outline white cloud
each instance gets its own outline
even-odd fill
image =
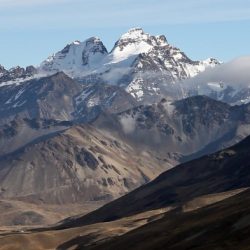
[[[71,2],[68,0],[0,0],[0,7],[3,8],[10,7],[29,6],[46,5],[56,4],[60,3]]]
[[[122,118],[121,116],[120,122],[122,126],[123,130],[126,134],[130,134],[130,133],[134,132],[136,125],[135,119],[130,116],[123,116]]]
[[[238,87],[246,87],[250,86],[250,72],[249,68],[250,62],[250,56],[243,56],[245,57],[240,57],[209,70],[207,70],[194,78],[187,80],[184,84],[191,87],[194,85],[195,87],[198,83],[200,85],[205,83],[214,82],[221,82],[225,83],[230,86],[234,87],[235,85]]]
[[[37,29],[48,28],[58,28],[62,26],[65,28],[89,28],[116,27],[140,25],[151,25],[189,23],[215,22],[224,21],[250,20],[250,2],[245,0],[174,0],[167,0],[108,0],[17,0],[0,0],[0,28],[5,28],[7,24],[9,28],[27,28],[36,27]]]

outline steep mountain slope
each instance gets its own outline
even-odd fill
[[[12,115],[21,114],[26,118],[38,118],[60,120],[68,120],[72,119],[72,114],[74,111],[73,97],[79,93],[80,93],[83,88],[80,84],[76,83],[69,77],[62,73],[56,73],[58,74],[48,77],[27,81],[21,84],[14,84],[2,87],[0,92],[1,98],[1,118],[9,117]]]
[[[151,180],[164,170],[172,166],[169,162],[158,157],[151,152],[141,151],[140,148],[135,148],[111,135],[109,135],[88,125],[72,127],[64,131],[48,136],[29,144],[15,152],[0,157],[0,199],[16,199],[34,202],[53,203],[66,204],[64,203],[78,202],[83,203],[87,201],[108,201],[118,197]]]
[[[121,136],[123,140],[126,140],[138,146],[142,146],[146,149],[154,151],[156,149],[167,157],[190,156],[182,158],[184,160],[191,159],[206,154],[214,152],[222,148],[233,145],[250,134],[249,118],[250,112],[250,105],[245,105],[232,107],[227,104],[211,99],[205,96],[197,96],[173,102],[163,99],[158,104],[148,105],[142,105],[126,111],[122,112],[117,115],[113,116],[113,120],[110,118],[100,116],[95,120],[94,125],[100,128],[115,132]]]
[[[5,69],[1,64],[0,66],[0,86],[3,85],[8,85],[14,82],[17,82],[30,79],[31,77],[32,79],[34,75],[37,74],[37,70],[34,66],[30,66],[26,67],[26,69],[23,68],[18,66],[10,69],[9,70]]]
[[[248,239],[243,232],[245,224],[237,230],[230,230],[230,236],[232,236],[233,241],[228,237],[228,230],[223,222],[228,222],[242,225],[242,221],[248,220],[248,216],[243,215],[249,210],[249,204],[248,192],[239,199],[230,199],[230,202],[226,201],[217,205],[212,205],[217,209],[213,209],[208,212],[204,212],[205,209],[200,209],[196,208],[191,212],[181,211],[179,208],[174,210],[170,208],[155,210],[120,219],[115,221],[101,223],[63,230],[25,230],[13,232],[4,232],[0,237],[1,242],[0,249],[20,249],[21,246],[27,250],[40,249],[40,250],[57,249],[128,249],[156,249],[161,244],[160,249],[171,247],[178,241],[180,249],[187,249],[190,243],[196,243],[196,232],[199,231],[204,235],[198,245],[206,248],[206,237],[216,243],[221,247],[225,246],[220,244],[221,240],[236,244],[239,250],[239,246],[244,246]],[[232,192],[231,194],[225,194],[222,198],[218,199],[216,195],[212,197],[202,198],[206,201],[210,201],[206,204],[212,204],[237,194],[244,190]],[[206,230],[199,230],[201,226],[209,228],[208,233]],[[217,231],[213,226],[214,222],[219,229]],[[237,213],[237,215],[230,219],[230,215]],[[177,227],[175,221],[179,222]],[[224,194],[217,194],[221,197]],[[210,235],[217,235],[214,238]],[[210,245],[208,249],[212,249]],[[239,219],[243,217],[243,220]]]
[[[62,130],[77,122],[87,122],[91,121],[103,111],[113,113],[120,112],[133,107],[137,105],[136,100],[124,90],[117,86],[113,86],[102,84],[97,84],[83,85],[73,80],[63,73],[57,73],[54,75],[35,79],[16,84],[14,83],[0,87],[0,133],[1,137],[0,142],[0,154],[8,153],[42,136],[50,134],[54,132]]]
[[[249,240],[250,226],[249,220],[250,212],[250,191],[248,190],[240,194],[232,197],[223,201],[195,211],[186,213],[182,213],[178,211],[174,211],[167,213],[158,220],[154,221],[127,233],[119,237],[114,237],[114,240],[98,242],[87,248],[87,239],[75,239],[75,246],[79,246],[76,249],[99,249],[105,250],[120,249],[140,249],[151,250],[170,249],[177,250],[195,249],[199,250],[210,249],[232,249],[245,250],[249,249],[250,239]]]
[[[94,121],[93,125],[112,133],[116,133],[122,140],[126,140],[136,146],[155,151],[156,147],[168,159],[172,157],[177,160],[183,155],[189,156],[191,153],[195,157],[217,150],[235,143],[249,134],[249,105],[244,105],[237,107],[232,107],[228,105],[205,97],[193,97],[174,102],[164,99],[157,104],[147,105],[140,105],[132,96],[119,86],[100,84],[82,84],[70,78],[63,73],[56,73],[55,75],[0,87],[0,112],[1,116],[0,123],[1,144],[0,155],[9,153],[39,138],[65,129],[75,123],[90,122]],[[110,115],[100,115],[107,111]]]
[[[150,183],[117,200],[106,205],[100,209],[85,216],[66,219],[56,226],[31,230],[25,230],[0,234],[1,245],[0,249],[20,249],[20,245],[26,249],[70,249],[186,249],[248,249],[250,224],[249,219],[250,212],[249,199],[250,195],[249,188],[250,181],[249,168],[249,162],[250,136],[240,143],[232,147],[212,155],[207,156],[180,166],[166,172]],[[100,222],[95,224],[91,222]]]
[[[104,141],[93,145],[84,139],[81,143],[84,149],[92,148],[91,158],[95,164],[94,171],[87,168],[87,174],[97,182],[93,189],[94,197],[103,197],[104,201],[107,197],[102,195],[102,186],[107,184],[106,191],[110,200],[115,198],[145,183],[168,168],[175,165],[183,155],[195,154],[200,151],[201,155],[232,144],[249,134],[249,104],[233,108],[226,104],[202,96],[194,97],[171,103],[165,100],[153,105],[143,105],[130,109],[138,104],[132,97],[118,86],[92,85],[82,85],[62,73],[57,73],[55,75],[8,87],[3,98],[3,104],[8,100],[10,113],[3,113],[2,123],[0,131],[1,156],[2,188],[2,198],[24,197],[28,199],[37,199],[41,198],[48,202],[49,186],[55,191],[51,202],[63,201],[66,197],[58,191],[64,185],[72,200],[79,201],[82,196],[88,200],[92,194],[88,191],[90,187],[81,184],[75,187],[75,172],[77,180],[83,181],[83,175],[80,165],[86,163],[76,163],[78,155],[90,155],[79,148],[80,138],[75,137],[74,123],[91,122],[92,129],[83,128],[83,133],[85,139],[85,129],[91,135],[90,140]],[[126,145],[121,149],[125,156],[122,156],[118,145],[113,155],[108,159],[117,158],[116,164],[108,163],[108,165],[117,165],[121,167],[115,175],[115,179],[108,182],[105,170],[95,166],[103,163],[98,157],[102,151],[109,155],[105,148],[108,147],[103,138],[107,135],[108,141],[115,140]],[[124,169],[128,160],[138,168],[137,172],[126,173]],[[40,186],[36,186],[38,176],[44,176],[45,172],[50,177],[42,182]],[[16,109],[11,105],[16,102],[25,103]],[[115,183],[111,193],[107,191],[113,182]],[[95,146],[101,147],[101,151],[94,151]],[[15,179],[16,185],[11,186],[11,182]],[[70,169],[76,164],[77,168]],[[42,170],[42,166],[49,167]],[[66,178],[63,174],[67,171]],[[53,199],[58,195],[58,200]],[[43,191],[39,193],[40,187]],[[217,146],[212,147],[211,143]]]
[[[73,120],[79,118],[79,112],[84,109],[86,115],[90,109],[99,106],[104,109],[106,108],[110,108],[114,102],[114,106],[119,106],[113,109],[117,111],[125,110],[135,105],[136,101],[122,89],[118,87],[94,84],[96,85],[83,85],[73,80],[63,73],[59,72],[54,75],[26,81],[20,84],[13,84],[0,87],[0,107],[1,121],[4,117],[8,118],[17,114],[22,114],[22,117],[33,119],[35,118],[60,120],[67,121]]]
[[[108,53],[106,49],[100,39],[96,37],[92,37],[83,42],[77,41],[67,45],[63,50],[51,56],[41,64],[41,69],[46,72],[51,72],[55,73],[61,71],[67,72],[69,74],[76,77],[82,71],[89,71],[99,66],[102,60]]]
[[[203,61],[198,61],[192,60],[183,52],[179,49],[169,44],[165,36],[154,36],[144,32],[141,28],[134,28],[123,34],[115,44],[112,50],[108,52],[101,40],[96,37],[92,37],[82,42],[76,41],[68,45],[60,51],[54,54],[40,64],[38,68],[31,66],[25,68],[17,67],[7,70],[0,66],[0,86],[7,86],[14,83],[18,84],[22,82],[43,76],[54,74],[61,71],[73,78],[85,84],[107,84],[120,86],[130,94],[138,101],[142,103],[150,103],[159,101],[163,97],[167,97],[168,99],[175,100],[195,95],[206,95],[212,98],[234,105],[248,103],[250,99],[249,86],[249,75],[248,71],[249,59],[247,56],[238,58],[227,63],[222,64],[215,59],[209,58]]]
[[[61,51],[50,57],[41,64],[39,71],[48,73],[62,71],[84,83],[105,83],[122,86],[129,93],[138,101],[149,102],[159,100],[163,95],[168,96],[174,99],[183,97],[183,93],[181,85],[173,84],[178,81],[184,79],[194,76],[208,68],[214,67],[220,63],[214,59],[208,59],[204,61],[193,61],[177,48],[169,44],[164,36],[152,36],[146,33],[140,28],[134,28],[125,33],[115,44],[114,48],[108,53],[102,42],[97,38],[90,38],[83,42],[76,41],[68,45]]]
[[[2,156],[23,147],[24,146],[41,138],[48,136],[72,126],[72,123],[67,121],[61,121],[41,119],[34,119],[22,118],[18,116],[12,120],[8,120],[4,122],[0,126],[0,156]]]
[[[67,221],[57,228],[66,228],[106,221],[110,221],[142,212],[181,204],[203,195],[227,191],[250,186],[250,156],[249,152],[250,148],[250,137],[248,137],[238,144],[230,148],[220,151],[217,153],[200,158],[178,166],[162,174],[153,181],[118,199],[89,214],[85,216]]]

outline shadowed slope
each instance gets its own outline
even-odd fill
[[[90,224],[103,221],[111,221],[126,216],[154,209],[165,207],[182,203],[202,195],[216,193],[250,186],[250,136],[238,144],[232,147],[187,163],[182,164],[162,174],[153,181],[122,197],[83,217],[73,220],[61,225],[59,228],[64,228],[78,226],[86,224]]]

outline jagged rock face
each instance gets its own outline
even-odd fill
[[[128,110],[117,115],[115,123],[121,127],[107,125],[114,131],[118,129],[125,138],[136,145],[141,145],[152,150],[157,149],[158,151],[166,154],[169,153],[168,157],[174,157],[182,155],[194,155],[188,159],[214,152],[226,146],[232,145],[245,137],[250,133],[249,124],[249,105],[245,106],[232,107],[226,104],[214,100],[204,96],[197,96],[174,102],[168,101],[163,99],[160,103],[151,105],[144,105]],[[105,123],[103,119],[95,120],[96,126],[104,127]],[[183,160],[187,160],[184,156]]]
[[[14,120],[3,123],[0,128],[0,185],[2,198],[15,198],[36,201],[40,199],[45,202],[59,203],[98,200],[106,201],[117,197],[145,183],[166,169],[173,166],[180,160],[181,156],[197,153],[207,154],[217,149],[241,139],[249,133],[250,110],[249,105],[235,107],[204,97],[194,97],[175,102],[164,100],[157,104],[151,105],[143,105],[121,112],[117,111],[132,103],[125,103],[123,107],[117,105],[122,103],[119,98],[125,98],[121,93],[117,92],[117,97],[113,97],[114,89],[109,86],[99,89],[88,88],[60,73],[50,77],[41,79],[38,90],[33,96],[39,100],[39,105],[46,100],[48,110],[42,109],[45,116],[24,117],[22,111]],[[73,120],[88,114],[73,107],[97,107],[101,103],[106,103],[109,113],[102,113],[99,109],[94,109],[95,115],[91,121],[91,126],[74,127]],[[53,106],[53,100],[61,102],[66,92],[68,99],[73,100],[73,105],[65,104],[65,106],[73,108],[73,113],[69,112],[63,115],[60,113],[63,103],[59,106]],[[50,91],[42,91],[50,87]],[[115,86],[116,92],[120,88]]]
[[[37,73],[37,69],[35,67],[31,66],[26,67],[26,69],[18,66],[10,69],[11,70],[7,70],[2,66],[0,64],[0,86],[6,84],[10,84],[13,82],[23,81],[24,79],[28,79],[27,80]]]
[[[7,71],[1,64],[0,66],[0,72],[1,76],[7,72]]]
[[[80,92],[82,88],[80,84],[75,83],[71,78],[62,73],[59,73],[54,76],[31,80],[18,85],[13,84],[11,85],[3,86],[0,93],[1,97],[1,106],[0,111],[2,119],[22,113],[24,117],[31,118],[38,118],[60,120],[68,120],[72,119],[72,115],[74,108],[73,98],[76,94]]]
[[[101,109],[106,111],[110,113],[118,113],[131,108],[137,106],[138,104],[134,98],[121,88],[116,86],[102,84],[98,84],[94,85],[92,84],[84,85],[83,91],[75,96],[76,115],[84,117],[87,113],[94,108]]]
[[[140,30],[136,41],[128,39],[128,40],[121,39],[123,46],[132,46],[133,42],[143,41],[148,46],[143,46],[139,43],[138,47],[142,47],[144,49],[142,53],[138,55],[132,65],[132,69],[128,74],[131,78],[122,78],[119,82],[119,84],[127,86],[126,90],[134,96],[138,100],[142,100],[147,103],[158,101],[164,96],[166,96],[173,99],[173,100],[182,98],[185,96],[182,88],[178,81],[195,76],[209,67],[214,67],[219,64],[217,60],[211,59],[201,62],[197,61],[193,61],[186,56],[181,50],[167,43],[166,37],[162,36],[154,37],[147,34]],[[133,35],[134,29],[127,34],[128,37]],[[116,46],[123,52],[119,41]]]
[[[30,119],[48,119],[65,121],[84,120],[88,121],[93,119],[102,110],[106,110],[110,112],[120,112],[136,105],[136,101],[121,88],[114,86],[107,86],[103,84],[89,85],[84,85],[73,80],[63,73],[58,73],[48,77],[38,78],[19,84],[14,84],[3,86],[1,87],[0,96],[0,108],[1,120],[9,118],[19,114],[23,117]]]
[[[35,202],[40,201],[47,203],[63,203],[94,201],[100,200],[104,201],[108,201],[118,197],[151,180],[165,169],[169,168],[171,164],[149,152],[143,152],[122,141],[114,136],[106,135],[102,131],[90,126],[79,126],[68,129],[65,131],[32,143],[15,152],[0,158],[0,198],[12,198],[31,201]]]
[[[21,83],[2,86],[0,93],[0,133],[1,137],[0,142],[0,155],[8,153],[42,136],[62,130],[70,126],[75,123],[85,123],[90,122],[96,118],[101,112],[118,113],[138,105],[135,99],[123,89],[117,86],[113,86],[102,84],[82,84],[73,80],[63,73],[58,73],[51,76],[35,79]]]
[[[82,73],[82,75],[86,75],[86,73],[99,65],[107,53],[107,51],[100,39],[95,37],[92,37],[83,42],[77,41],[67,45],[64,49],[49,58],[41,64],[40,71],[51,72],[56,73],[54,72],[63,71],[69,75],[75,77],[80,77]]]
[[[116,62],[122,59],[127,62],[131,61],[132,65],[122,78],[118,79],[117,83],[122,86],[126,87],[127,92],[133,95],[136,99],[145,103],[151,103],[160,100],[164,95],[174,100],[176,99],[183,98],[184,94],[181,85],[176,83],[180,80],[195,76],[197,74],[202,71],[207,67],[213,67],[219,63],[215,60],[211,59],[203,62],[193,61],[177,48],[174,47],[169,44],[164,36],[151,36],[145,33],[140,29],[133,29],[126,33],[116,44],[112,52]],[[132,56],[125,55],[132,51]],[[111,74],[112,70],[106,74]]]
[[[67,46],[61,51],[49,58],[41,64],[40,71],[51,72],[62,71],[84,83],[106,83],[121,86],[138,101],[145,102],[159,101],[164,96],[172,97],[174,99],[183,97],[183,92],[180,85],[174,85],[177,81],[194,76],[210,67],[214,67],[220,63],[214,59],[210,59],[201,62],[197,61],[193,61],[177,48],[169,45],[165,36],[152,36],[146,33],[141,28],[136,28],[130,30],[121,37],[115,44],[114,48],[108,53],[102,42],[96,38],[91,38],[82,43],[77,41]]]
[[[6,71],[2,66],[0,70],[0,86],[9,85],[12,83],[19,83],[30,79],[53,74],[57,72],[62,71],[71,77],[84,84],[107,84],[122,87],[138,101],[145,104],[156,102],[160,101],[164,96],[169,99],[176,100],[196,95],[206,95],[210,97],[230,104],[237,105],[250,102],[250,93],[248,81],[241,87],[240,75],[244,75],[247,70],[247,66],[243,67],[237,67],[237,60],[239,65],[249,65],[249,58],[238,59],[234,62],[221,64],[220,62],[212,58],[202,61],[191,60],[186,54],[179,49],[169,44],[165,36],[153,36],[146,33],[140,28],[135,28],[122,35],[113,48],[109,53],[99,38],[94,37],[90,38],[83,42],[76,41],[68,45],[59,52],[53,55],[46,60],[36,69],[31,66],[25,70],[19,67]],[[231,74],[234,81],[233,83],[224,75],[231,71],[235,72]],[[240,70],[228,70],[227,65],[233,69],[235,68]]]
[[[72,227],[101,222],[106,221],[110,221],[147,211],[155,209],[164,208],[171,206],[175,207],[202,195],[214,194],[222,192],[244,188],[249,188],[250,180],[249,162],[250,158],[249,149],[250,151],[250,137],[248,136],[245,140],[230,148],[225,149],[218,152],[180,165],[162,174],[153,181],[132,192],[127,195],[108,204],[85,216],[68,221],[61,225],[62,228]],[[220,212],[225,210],[221,209]]]

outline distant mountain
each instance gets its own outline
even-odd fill
[[[30,80],[19,84],[14,84],[2,86],[0,90],[0,133],[1,137],[0,144],[0,155],[8,153],[42,136],[62,130],[76,123],[84,123],[92,121],[102,112],[117,113],[131,108],[138,105],[135,99],[123,89],[117,86],[105,85],[106,84],[84,85],[75,81],[61,72],[54,75]]]
[[[77,162],[78,154],[85,156],[85,151],[92,147],[91,159],[97,159],[98,165],[102,164],[98,157],[104,154],[105,143],[97,146],[102,149],[94,150],[97,145],[90,141],[101,140],[102,136],[112,137],[125,144],[125,148],[117,148],[112,158],[119,157],[116,161],[107,163],[121,171],[112,182],[118,187],[113,189],[112,194],[107,191],[109,199],[116,198],[147,182],[160,173],[182,161],[212,152],[233,144],[250,134],[249,125],[250,121],[249,104],[235,107],[203,96],[198,96],[172,102],[163,98],[159,103],[148,105],[140,105],[132,96],[119,86],[100,84],[82,84],[61,72],[50,76],[37,78],[17,84],[6,85],[1,87],[0,96],[0,118],[0,150],[2,178],[3,189],[2,198],[35,197],[40,197],[37,186],[33,186],[34,192],[26,188],[26,178],[33,180],[37,184],[36,177],[30,177],[28,169],[34,169],[34,175],[52,168],[56,171],[54,178],[55,184],[48,181],[47,185],[59,190],[64,185],[64,181],[69,182],[68,189],[71,196],[78,202],[81,194],[84,200],[89,198],[87,194],[78,193],[73,185],[75,176],[79,181],[83,181],[82,176],[78,176],[78,168],[81,164]],[[82,126],[82,124],[91,124],[95,133],[86,141],[79,142],[74,136],[65,140],[64,133],[74,133],[76,125]],[[122,171],[127,162],[134,155],[135,157],[130,166],[141,166],[141,161],[145,165],[144,170],[138,167],[138,175],[134,177]],[[95,182],[100,181],[103,175],[92,170],[87,176]],[[44,183],[43,189],[45,194],[41,194],[45,202],[50,201],[46,195],[48,191]],[[65,168],[68,172],[63,182],[59,172]],[[9,185],[14,179],[20,179],[18,187]],[[97,197],[102,185],[97,183],[95,197]],[[70,147],[73,151],[68,156],[60,152],[66,152]],[[80,137],[87,132],[88,128],[83,127]],[[126,178],[125,184],[120,182],[120,178]],[[120,166],[122,159],[127,159],[124,163]],[[81,184],[81,191],[87,188]],[[104,174],[105,170],[97,168]],[[41,166],[47,166],[42,171]],[[86,150],[81,151],[78,146]],[[63,195],[60,200],[66,199]],[[51,158],[47,153],[51,152]],[[26,191],[16,192],[22,189]],[[18,172],[22,169],[22,173]]]
[[[39,69],[40,72],[53,73],[62,71],[84,83],[106,83],[121,86],[138,101],[149,102],[159,100],[163,95],[173,99],[183,97],[181,86],[175,84],[177,81],[195,76],[207,68],[214,67],[220,63],[214,59],[208,59],[204,61],[193,61],[186,56],[181,50],[169,44],[164,36],[153,36],[144,32],[141,28],[133,28],[126,33],[115,43],[114,47],[109,54],[99,38],[90,38],[83,42],[76,41],[66,46],[64,49],[50,57],[42,63]]]
[[[67,121],[79,119],[87,115],[90,110],[99,106],[104,109],[107,108],[116,112],[120,112],[136,105],[136,100],[122,89],[118,87],[103,84],[87,85],[80,84],[61,72],[47,77],[38,78],[24,82],[21,84],[14,84],[3,86],[1,87],[0,96],[0,108],[1,120],[18,114],[31,119],[37,118]]]
[[[180,159],[180,157],[193,155],[193,158],[231,145],[249,135],[249,104],[233,107],[229,105],[204,96],[196,96],[177,101],[162,99],[159,103],[141,105],[136,99],[119,86],[100,83],[92,84],[83,84],[60,72],[50,76],[37,78],[17,84],[4,85],[0,89],[0,131],[2,135],[0,142],[1,147],[0,154],[11,152],[19,147],[24,145],[41,136],[58,131],[77,123],[94,122],[94,126],[104,129],[112,133],[116,132],[122,139],[139,146],[143,146],[147,149],[152,150],[156,148],[164,154],[170,153],[172,157]],[[106,112],[110,115],[102,115]]]
[[[202,96],[192,97],[178,101],[172,102],[162,99],[158,104],[146,105],[139,105],[134,98],[121,87],[101,84],[82,84],[70,78],[62,72],[54,75],[27,81],[19,85],[14,84],[2,87],[1,97],[0,142],[0,182],[2,189],[0,198],[37,200],[41,199],[45,202],[76,202],[100,199],[104,201],[114,199],[151,180],[162,172],[188,157],[192,158],[212,152],[232,144],[249,135],[250,112],[249,105],[233,107],[227,104]],[[93,194],[84,183],[87,177],[93,182]],[[45,180],[37,186],[41,173],[52,177]],[[66,197],[59,191],[66,185]],[[48,190],[54,190],[54,197]],[[12,185],[14,178],[17,185]],[[91,124],[91,128],[83,124]],[[75,186],[76,179],[79,186]],[[134,168],[130,172],[129,167]]]
[[[39,68],[30,67],[23,69],[19,67],[7,70],[0,66],[0,185],[3,184],[0,198],[41,199],[45,202],[68,202],[93,199],[110,200],[116,198],[149,181],[157,175],[181,162],[196,158],[232,145],[250,134],[250,105],[246,104],[232,107],[228,104],[203,96],[194,96],[190,89],[183,87],[184,81],[194,79],[207,69],[213,70],[220,67],[218,62],[213,59],[201,62],[191,60],[182,52],[169,44],[164,36],[152,36],[137,28],[129,31],[118,40],[111,52],[107,51],[100,39],[94,37],[82,42],[74,42],[42,63]],[[107,146],[112,144],[113,139],[120,143],[124,143],[124,147],[117,146],[111,156],[105,151]],[[96,183],[92,186],[94,191],[91,197],[85,193],[89,186],[85,182],[85,177]],[[44,171],[55,179],[46,179],[39,187],[34,184],[39,183],[38,178]],[[98,166],[96,171],[88,168],[88,157]],[[66,184],[69,199],[57,191]],[[54,190],[54,198],[49,199],[47,184]],[[129,160],[131,166],[137,169],[135,175],[126,166]],[[114,168],[118,170],[111,182],[106,175],[112,175]],[[108,169],[98,168],[104,164],[115,166]],[[108,157],[110,161],[103,163],[99,156]],[[33,181],[26,190],[26,179]],[[72,150],[66,155],[61,153],[68,150],[69,145]],[[88,171],[81,172],[81,166],[86,167]],[[79,139],[75,138],[74,134],[80,132]],[[14,179],[19,184],[10,186]],[[190,93],[191,97],[182,99]],[[76,188],[75,180],[80,183]],[[105,143],[104,136],[110,143]],[[86,124],[92,127],[91,132]],[[37,192],[40,187],[43,193]],[[91,133],[90,138],[85,133]],[[111,186],[115,188],[110,191]]]
[[[8,70],[6,69],[1,65],[0,66],[0,87],[3,85],[8,85],[10,84],[22,82],[22,81],[31,79],[32,78],[37,74],[37,69],[33,66],[29,66],[25,68],[19,67],[19,66],[12,68]]]
[[[203,72],[191,79],[184,80],[182,84],[186,90],[187,95],[206,95],[212,98],[234,105],[239,105],[250,102],[250,71],[249,73],[250,56],[243,56],[235,59],[227,63],[222,64],[217,67],[209,69]]]
[[[33,79],[55,74],[59,72],[63,72],[72,78],[83,84],[106,84],[114,86],[119,86],[123,89],[139,102],[148,104],[160,101],[164,97],[173,101],[196,95],[206,95],[212,98],[234,105],[245,104],[250,101],[249,82],[249,75],[247,67],[249,63],[249,57],[242,57],[234,60],[228,63],[222,63],[215,59],[209,58],[203,61],[198,61],[190,59],[184,52],[169,43],[164,35],[156,36],[151,35],[145,32],[140,28],[133,28],[121,36],[109,53],[102,41],[97,37],[92,37],[82,42],[75,41],[65,46],[65,48],[49,57],[36,68],[32,66],[25,68],[17,67],[7,70],[0,66],[0,86],[8,86],[12,84],[18,84]]]
[[[233,145],[250,134],[250,104],[233,107],[229,105],[204,96],[195,96],[173,102],[162,99],[159,103],[150,105],[141,105],[114,115],[112,117],[100,116],[94,121],[94,125],[99,128],[107,130],[111,133],[117,133],[125,140],[140,147],[142,146],[148,150],[156,150],[169,157],[175,157],[179,160],[185,161],[196,158],[205,154],[212,153],[223,148]]]
[[[51,56],[41,64],[41,70],[44,70],[46,72],[51,72],[55,73],[58,72],[63,71],[74,77],[78,74],[85,74],[90,71],[97,68],[108,53],[106,49],[100,39],[96,37],[92,37],[83,42],[77,41],[67,45],[64,49]]]
[[[118,199],[89,214],[85,216],[66,221],[58,228],[66,228],[101,222],[114,220],[143,212],[162,208],[179,206],[198,197],[244,188],[249,188],[250,184],[250,137],[248,137],[238,144],[230,148],[225,149],[218,152],[180,165],[162,174],[153,181]],[[201,217],[197,217],[197,223]]]

